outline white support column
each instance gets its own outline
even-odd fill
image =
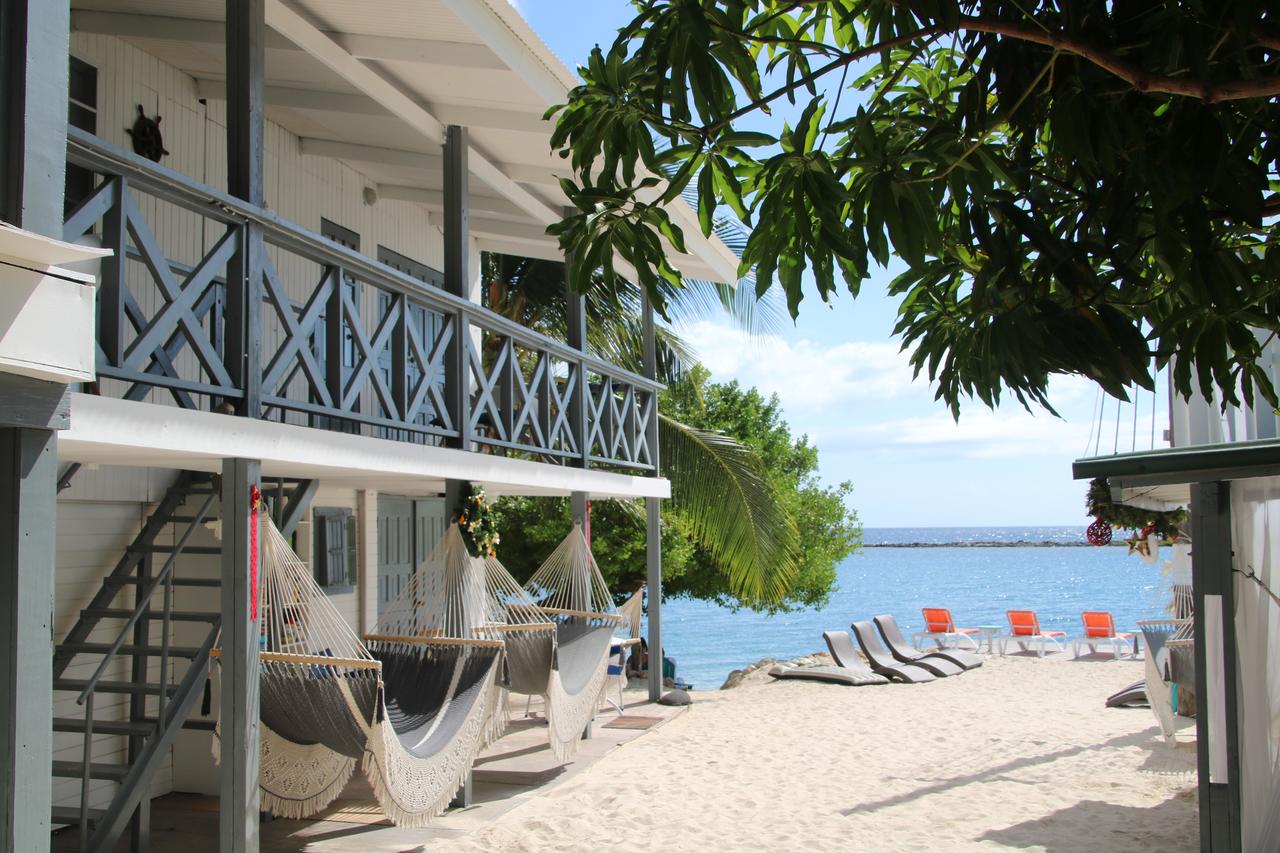
[[[377,620],[378,591],[379,587],[378,568],[378,492],[370,490],[357,491],[358,556],[357,589],[359,605],[358,629],[361,634],[372,633]]]

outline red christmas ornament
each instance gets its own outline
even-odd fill
[[[1104,546],[1108,544],[1112,541],[1112,531],[1111,526],[1099,517],[1093,523],[1089,525],[1086,531],[1087,540],[1091,545],[1098,546]]]

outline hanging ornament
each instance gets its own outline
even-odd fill
[[[1088,526],[1086,532],[1087,540],[1091,545],[1098,546],[1104,546],[1108,544],[1112,541],[1112,527],[1101,518],[1096,518],[1094,522]]]
[[[1155,522],[1149,522],[1128,539],[1128,553],[1138,555],[1145,563],[1154,564],[1158,559],[1159,540],[1156,530]]]

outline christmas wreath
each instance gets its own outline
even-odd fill
[[[1110,488],[1105,478],[1097,478],[1091,482],[1087,497],[1088,513],[1096,519],[1088,528],[1088,537],[1091,544],[1104,545],[1111,541],[1111,529],[1129,529],[1137,532],[1129,539],[1130,552],[1140,552],[1145,555],[1148,548],[1147,540],[1153,533],[1162,541],[1178,541],[1181,537],[1178,527],[1186,521],[1186,511],[1182,509],[1167,511],[1148,510],[1113,502]]]
[[[483,487],[473,485],[457,521],[470,554],[477,557],[496,556],[496,547],[501,542],[491,505],[487,501]]]

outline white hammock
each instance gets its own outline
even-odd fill
[[[567,760],[576,750],[583,731],[599,707],[606,683],[609,653],[614,630],[623,624],[623,618],[615,612],[612,599],[580,526],[576,525],[523,588],[546,620],[555,625],[555,645],[544,694],[550,746],[557,759]]]
[[[264,513],[259,594],[261,605],[261,787],[263,808],[282,817],[301,818],[318,812],[339,796],[359,761],[385,814],[398,825],[421,826],[446,808],[478,753],[494,735],[495,679],[501,660],[501,641],[480,638],[466,620],[482,613],[468,609],[467,602],[483,602],[482,565],[469,557],[455,527],[415,573],[380,625],[382,632],[363,644],[315,583],[312,575]]]

